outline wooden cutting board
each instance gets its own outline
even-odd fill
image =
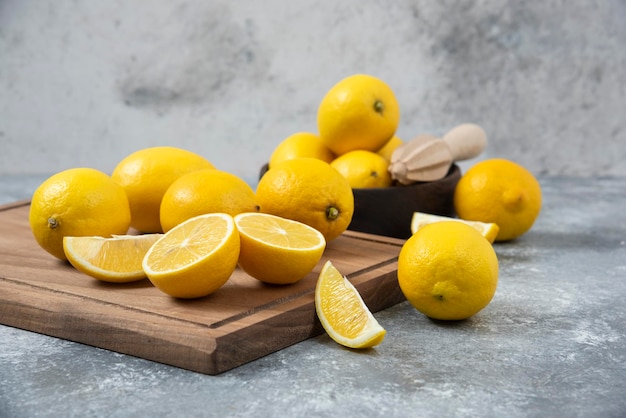
[[[237,269],[226,285],[210,296],[196,300],[177,300],[162,293],[145,280],[128,284],[108,284],[93,279],[77,271],[70,265],[54,258],[39,247],[32,236],[28,223],[29,201],[0,206],[0,323],[163,363],[206,374],[218,374],[324,332],[315,314],[314,299],[315,282],[324,262],[329,259],[358,289],[369,308],[375,312],[401,302],[404,298],[397,284],[397,259],[403,240],[349,231],[329,244],[320,263],[304,280],[286,287],[265,285]]]

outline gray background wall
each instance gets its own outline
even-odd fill
[[[354,73],[368,73],[384,79],[394,90],[401,105],[400,137],[407,140],[419,133],[441,134],[461,122],[474,122],[484,126],[489,138],[487,150],[480,158],[503,157],[519,162],[538,175],[626,175],[626,44],[626,2],[619,0],[521,1],[487,0],[461,1],[396,0],[292,1],[200,1],[168,0],[136,1],[0,0],[0,175],[49,173],[76,166],[90,166],[109,172],[122,157],[139,148],[158,145],[175,145],[201,153],[218,167],[255,182],[258,169],[281,139],[297,131],[316,131],[316,107],[327,89],[340,79]]]

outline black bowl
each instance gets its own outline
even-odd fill
[[[384,188],[371,188],[353,189],[355,207],[353,217],[348,229],[356,231],[397,238],[406,239],[411,236],[410,224],[414,212],[422,212],[451,217],[456,215],[454,208],[453,197],[456,186],[461,177],[461,172],[458,166],[453,164],[445,177],[439,180],[427,182],[420,182],[405,186],[400,185]],[[266,163],[261,169],[259,178],[269,169]]]

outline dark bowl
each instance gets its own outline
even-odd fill
[[[452,217],[456,215],[453,202],[454,191],[461,176],[460,168],[454,164],[444,178],[436,181],[415,183],[408,186],[399,185],[386,188],[353,189],[355,207],[353,217],[348,229],[356,231],[404,239],[411,236],[410,225],[414,211]],[[267,170],[267,165],[263,165],[260,172],[260,178]]]

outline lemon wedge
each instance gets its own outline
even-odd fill
[[[111,238],[105,238],[97,236],[85,236],[81,237],[67,236],[63,238],[63,249],[68,260],[77,270],[102,281],[118,283],[132,282],[146,278],[146,276],[142,268],[142,260],[149,249],[163,234],[146,234],[144,235],[115,235]]]
[[[491,243],[493,243],[499,231],[498,225],[494,223],[488,223],[477,221],[472,221],[449,217],[419,212],[414,212],[411,223],[411,231],[413,235],[420,228],[431,223],[443,221],[456,221],[464,223],[474,228]]]
[[[368,348],[380,344],[384,338],[386,331],[376,320],[364,302],[357,289],[332,265],[331,261],[327,261],[324,265],[317,281],[315,292],[315,303],[317,315],[323,327],[332,339],[341,345],[351,348]]]

